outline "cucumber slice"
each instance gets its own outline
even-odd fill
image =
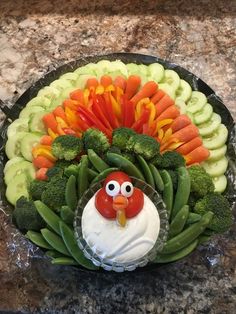
[[[203,137],[206,137],[210,135],[217,130],[219,126],[221,123],[221,118],[219,114],[213,113],[210,119],[206,122],[202,124],[198,125],[200,135]]]
[[[9,168],[10,167],[15,164],[19,162],[25,161],[26,160],[22,157],[15,157],[7,161],[6,165],[5,166],[3,171],[4,173],[5,174]]]
[[[109,74],[110,72],[114,72],[118,71],[121,72],[122,75],[126,77],[128,76],[128,71],[126,66],[122,61],[118,60],[114,61],[112,61],[110,65],[110,69],[109,67],[108,70]]]
[[[40,113],[35,113],[30,116],[29,123],[29,128],[30,132],[36,132],[45,134],[46,133],[46,129],[42,119],[46,112],[38,112]]]
[[[163,90],[166,94],[168,94],[174,101],[176,97],[174,88],[170,85],[166,83],[162,83],[158,84],[159,89]]]
[[[22,138],[20,146],[21,153],[26,160],[31,161],[32,161],[32,148],[39,143],[42,136],[42,134],[30,133],[28,133]]]
[[[71,81],[64,79],[59,79],[54,81],[50,84],[50,88],[51,87],[58,89],[60,92],[66,88],[69,88],[73,86],[73,83]]]
[[[190,99],[187,103],[187,111],[192,112],[190,113],[195,113],[202,110],[205,105],[206,105],[207,101],[207,100],[206,96],[202,93],[198,91],[193,91]]]
[[[125,78],[126,79],[127,78],[122,72],[118,71],[113,71],[115,72],[109,72],[108,75],[111,76],[113,81],[114,81],[117,76],[121,76]]]
[[[30,107],[35,106],[46,108],[45,109],[49,107],[51,102],[50,103],[50,99],[47,98],[42,96],[37,96],[32,99],[27,103],[26,107]]]
[[[15,136],[15,134],[16,134],[20,132],[27,132],[29,130],[28,123],[28,118],[18,118],[20,119],[16,119],[13,123],[12,122],[9,126],[7,130],[7,134],[8,138]]]
[[[213,178],[213,182],[215,186],[215,190],[214,191],[216,192],[223,193],[225,190],[227,186],[227,179],[225,175],[220,175],[222,176],[214,177]]]
[[[180,84],[177,90],[176,91],[176,97],[184,101],[185,102],[187,102],[190,98],[192,93],[192,89],[188,82],[187,82],[184,80],[180,79]]]
[[[153,80],[158,83],[164,78],[164,68],[161,64],[157,63],[153,63],[148,66],[148,75],[151,80]]]
[[[88,64],[84,66],[80,67],[73,72],[80,75],[84,74],[95,75],[95,72],[97,68],[97,64],[91,63]]]
[[[187,110],[186,107],[187,109],[186,103],[181,99],[179,98],[175,100],[175,104],[179,109],[181,114],[185,114]]]
[[[208,174],[212,177],[216,177],[222,175],[226,172],[228,165],[228,160],[225,156],[220,159],[216,161],[206,161],[202,163],[203,168],[205,169]]]
[[[47,98],[51,100],[52,100],[60,96],[61,91],[56,88],[55,88],[51,86],[47,86],[45,87],[38,92],[37,97],[40,96],[46,97]]]
[[[194,114],[194,123],[198,125],[206,122],[210,119],[213,113],[213,108],[208,102],[203,108],[203,109],[199,111]]]
[[[22,139],[27,133],[28,132],[21,132],[17,133],[13,136],[9,137],[6,143],[5,150],[6,154],[9,159],[11,159],[18,156],[22,156],[20,148],[20,144]]]
[[[209,158],[208,156],[208,161],[215,161],[220,159],[225,155],[227,150],[227,146],[225,145],[224,145],[221,147],[213,150],[209,150],[210,154]]]
[[[63,79],[71,81],[72,83],[76,81],[78,78],[79,74],[74,72],[68,72],[60,76],[59,80],[60,78],[60,80]]]
[[[25,107],[20,113],[19,117],[22,118],[29,118],[32,113],[40,112],[44,111],[44,108],[39,106],[31,106],[29,107]]]
[[[6,171],[4,179],[7,186],[14,178],[15,178],[22,173],[24,173],[27,177],[29,179],[34,179],[35,175],[35,169],[32,163],[27,161],[23,161],[14,164],[8,167],[7,171]]]
[[[60,97],[56,98],[53,101],[52,99],[51,105],[49,109],[51,111],[53,110],[58,106],[62,105],[65,99],[69,98],[70,93],[75,90],[76,90],[76,87],[72,86],[74,87],[67,88],[61,92],[61,93]]]
[[[88,79],[92,78],[96,78],[96,76],[89,74],[83,74],[82,76],[81,74],[75,84],[76,88],[80,89],[84,89],[85,86]]]
[[[135,74],[137,74],[141,71],[139,71],[139,66],[137,64],[133,63],[130,63],[126,65],[126,66],[128,73],[129,76]]]
[[[148,70],[148,66],[144,65],[145,64],[141,64],[139,65],[138,66],[138,72],[143,75],[146,76],[148,76],[149,72]]]
[[[180,84],[180,78],[178,74],[173,70],[165,70],[164,73],[164,77],[162,81],[162,83],[166,83],[171,86],[174,91],[175,91],[179,88]]]
[[[207,149],[211,150],[216,149],[222,146],[226,143],[228,135],[228,131],[225,125],[224,124],[220,124],[220,125],[216,131],[209,137],[207,137],[203,138],[203,144]]]
[[[9,202],[13,205],[15,205],[17,200],[22,196],[24,196],[27,198],[29,198],[28,187],[28,180],[27,176],[23,173],[20,174],[13,178],[15,179],[10,181],[6,189],[6,197]]]

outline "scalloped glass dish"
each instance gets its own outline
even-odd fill
[[[108,259],[103,258],[93,251],[87,242],[83,237],[82,226],[82,217],[83,211],[86,205],[91,198],[95,195],[98,190],[102,188],[103,181],[98,182],[85,192],[84,196],[80,199],[75,215],[74,225],[75,235],[77,242],[79,246],[83,251],[84,255],[89,259],[97,266],[99,266],[106,270],[110,271],[112,270],[118,272],[128,271],[132,271],[138,267],[142,267],[153,261],[157,254],[157,253],[161,251],[167,239],[169,227],[167,212],[165,205],[161,197],[151,186],[140,180],[135,178],[132,178],[133,185],[143,191],[155,205],[159,215],[160,223],[160,228],[159,232],[158,237],[155,244],[151,250],[141,258],[128,262],[121,263],[112,261]]]

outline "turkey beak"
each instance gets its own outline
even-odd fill
[[[128,200],[125,196],[121,195],[116,195],[118,196],[113,197],[113,209],[117,212],[116,215],[116,219],[119,225],[123,227],[126,225],[126,218],[125,209],[127,208],[128,204]]]

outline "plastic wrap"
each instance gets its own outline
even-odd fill
[[[209,86],[199,78],[185,69],[177,65],[156,57],[138,54],[124,53],[117,53],[113,54],[88,57],[80,59],[64,65],[48,73],[28,89],[16,102],[13,106],[8,105],[1,103],[0,107],[6,116],[0,129],[0,222],[1,228],[7,230],[8,236],[6,242],[9,257],[16,266],[22,269],[26,269],[30,267],[31,258],[41,258],[46,259],[42,251],[25,238],[23,234],[12,225],[11,218],[12,207],[7,201],[5,197],[5,188],[3,171],[7,158],[4,151],[4,147],[7,139],[6,134],[7,129],[10,123],[18,117],[20,112],[31,98],[36,96],[39,90],[53,81],[66,72],[73,71],[77,68],[91,62],[95,63],[102,59],[115,60],[119,59],[125,63],[133,62],[139,64],[150,64],[156,62],[160,63],[166,68],[175,70],[181,78],[187,81],[191,86],[193,90],[197,90],[203,92],[207,97],[208,101],[213,107],[215,112],[221,115],[222,121],[226,126],[229,132],[227,144],[227,157],[229,160],[229,165],[226,173],[228,181],[227,189],[224,193],[233,208],[236,200],[236,128],[235,123],[227,107],[223,104],[221,100]],[[199,251],[204,250],[204,260],[208,265],[213,266],[219,263],[220,259],[224,255],[223,244],[214,238],[203,248],[199,247]],[[148,271],[161,266],[157,265],[148,265],[135,271]]]

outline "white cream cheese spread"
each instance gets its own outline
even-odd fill
[[[118,262],[120,263],[131,262],[143,257],[153,248],[158,237],[160,228],[160,220],[158,212],[152,201],[144,194],[144,205],[139,214],[132,218],[128,219],[125,227],[122,227],[117,224],[116,220],[111,220],[104,217],[99,213],[95,207],[95,195],[91,198],[85,207],[82,216],[82,231],[83,237],[90,247],[93,252],[97,254],[101,258],[105,258],[112,262]]]

